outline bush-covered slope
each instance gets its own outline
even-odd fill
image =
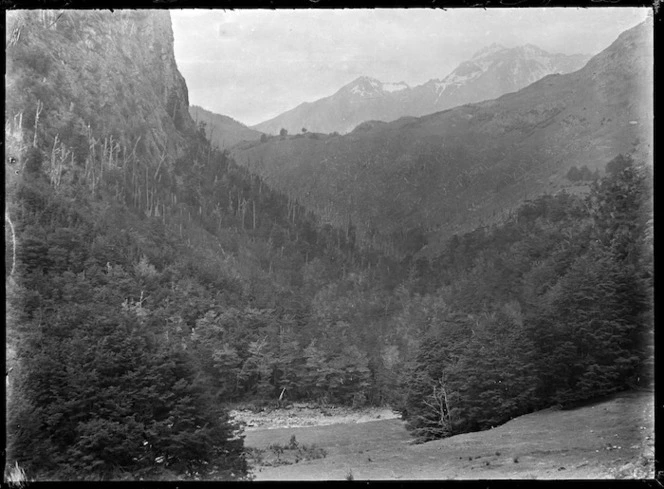
[[[177,477],[212,471],[217,477],[235,479],[246,473],[241,439],[227,413],[210,399],[184,342],[188,294],[181,289],[204,288],[204,275],[190,268],[182,243],[173,233],[179,209],[172,203],[187,193],[177,178],[177,165],[200,158],[205,148],[187,111],[187,90],[173,60],[171,22],[167,12],[132,12],[22,11],[8,14],[6,118],[7,144],[5,221],[11,223],[12,264],[7,268],[8,348],[13,353],[8,410],[9,462],[16,461],[34,478],[79,479],[158,477],[166,471]],[[208,295],[210,301],[239,292],[228,276],[224,292]]]
[[[235,120],[230,117],[213,113],[197,106],[190,106],[189,109],[191,116],[197,124],[203,123],[205,126],[205,131],[209,139],[221,150],[227,149],[236,144],[243,141],[256,141],[261,138],[262,133],[254,130]]]
[[[435,308],[442,320],[420,323],[426,325],[419,333],[420,342],[414,360],[403,379],[407,394],[403,403],[412,429],[425,440],[456,432],[489,428],[531,410],[555,404],[567,406],[634,385],[647,385],[652,379],[652,308],[653,304],[652,193],[650,169],[620,157],[608,166],[609,172],[584,199],[566,194],[540,198],[521,207],[510,221],[487,232],[479,230],[449,242],[447,251],[427,269],[430,276],[439,276],[441,298]],[[450,314],[450,308],[472,313],[472,316]]]
[[[331,402],[367,403],[370,378],[366,348],[347,343],[348,325],[332,326],[312,299],[328,285],[348,275],[360,263],[376,265],[378,257],[357,258],[351,233],[324,226],[298,204],[276,192],[213,148],[186,112],[187,90],[172,61],[172,42],[168,12],[57,12],[23,11],[9,15],[7,103],[6,220],[9,224],[6,266],[8,297],[8,350],[11,363],[9,413],[9,466],[16,462],[36,479],[193,477],[236,478],[246,475],[241,441],[221,405],[237,400],[276,401],[286,388],[288,399],[327,397]],[[101,111],[105,85],[119,87]],[[91,80],[75,74],[95,65]],[[163,72],[163,78],[151,79],[153,72]],[[105,39],[96,46],[90,39]]]
[[[645,162],[652,157],[652,28],[644,24],[623,33],[610,47],[590,60],[581,70],[569,74],[548,76],[519,91],[491,101],[460,107],[416,119],[408,118],[338,137],[281,138],[237,148],[233,153],[236,160],[337,226],[355,225],[358,240],[398,254],[411,252],[408,243],[417,233],[428,239],[432,246],[422,252],[430,256],[439,250],[438,244],[456,233],[467,232],[480,225],[499,221],[522,201],[569,184],[564,176],[572,166],[599,169],[616,155],[637,152]],[[420,239],[420,248],[428,242]]]

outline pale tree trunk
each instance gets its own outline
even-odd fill
[[[436,416],[440,429],[441,433],[450,434],[452,429],[451,427],[452,423],[445,378],[444,373],[433,387],[432,393],[423,400],[423,403],[431,409]]]

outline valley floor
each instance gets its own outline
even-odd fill
[[[287,445],[294,434],[299,444],[324,448],[327,457],[279,466],[254,466],[253,472],[256,480],[344,480],[352,473],[354,480],[419,479],[567,479],[654,478],[654,396],[652,392],[628,392],[619,394],[608,400],[572,410],[549,409],[516,418],[503,425],[487,431],[465,434],[414,446],[402,420],[366,415],[341,423],[315,426],[279,427],[269,424],[250,427],[246,432],[245,446],[255,449],[264,449],[271,444]]]

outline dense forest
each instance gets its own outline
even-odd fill
[[[647,168],[621,156],[607,164],[607,176],[593,183],[590,193],[584,197],[561,193],[525,203],[508,222],[489,230],[479,230],[448,242],[448,251],[424,272],[440,287],[437,294],[412,297],[429,297],[436,320],[422,319],[418,345],[410,362],[405,363],[402,400],[411,428],[424,439],[491,427],[522,414],[553,405],[570,406],[623,389],[649,384],[652,379],[654,351],[652,333],[653,271],[650,175]]]
[[[12,364],[8,410],[8,464],[18,463],[33,477],[43,479],[153,478],[161,474],[230,479],[247,478],[241,429],[226,411],[235,402],[279,406],[298,400],[353,406],[390,405],[401,412],[420,441],[487,428],[528,412],[556,404],[566,406],[629,387],[648,384],[653,361],[652,330],[652,168],[621,154],[607,164],[604,176],[593,175],[586,194],[557,193],[526,202],[502,223],[451,238],[434,260],[412,258],[426,240],[422,236],[405,259],[356,244],[352,224],[340,230],[273,189],[209,143],[203,123],[197,127],[172,115],[183,141],[177,162],[153,168],[138,156],[149,154],[139,140],[105,132],[104,112],[86,111],[60,119],[60,93],[43,81],[52,70],[51,59],[18,43],[7,52],[21,72],[26,98],[8,105],[6,129],[10,160],[6,163],[8,232],[6,262],[8,360]]]

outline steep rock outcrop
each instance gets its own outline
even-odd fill
[[[183,154],[187,136],[196,129],[188,111],[188,95],[184,79],[177,69],[173,51],[173,35],[169,11],[31,11],[9,12],[7,18],[7,38],[6,117],[9,131],[15,144],[8,148],[19,156],[26,141],[35,143],[59,168],[48,168],[54,178],[76,178],[133,162],[151,168],[171,168]]]

